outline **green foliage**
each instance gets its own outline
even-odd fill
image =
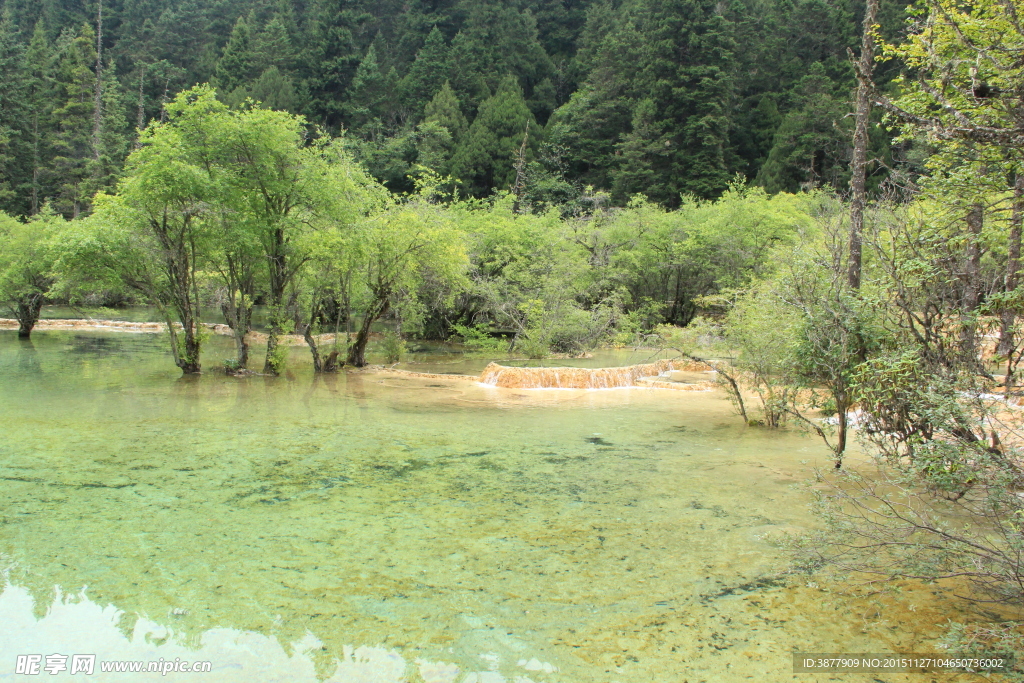
[[[462,139],[468,127],[467,121],[460,108],[458,100],[447,79],[430,101],[425,105],[425,120],[416,127],[416,160],[419,166],[425,167],[441,175],[449,175],[451,160],[455,153],[457,143]]]
[[[847,93],[839,88],[826,74],[824,66],[820,63],[814,65],[794,86],[794,108],[782,118],[775,132],[767,158],[758,172],[757,181],[770,192],[786,191],[790,192],[827,185],[838,188],[847,185],[849,141],[852,137],[852,124],[846,123],[849,106]]]
[[[537,21],[530,11],[505,3],[490,1],[471,3],[461,29],[451,42],[449,77],[456,92],[462,101],[476,107],[492,93],[502,89],[502,82],[510,76],[527,89],[526,96],[533,96],[532,88],[555,70],[550,58],[539,41]]]
[[[645,306],[652,314],[660,302],[660,321],[686,325],[697,312],[697,299],[720,293],[725,289],[744,287],[754,278],[766,274],[770,265],[769,255],[778,247],[793,243],[799,233],[813,224],[812,215],[824,201],[821,196],[780,194],[770,198],[763,190],[735,184],[718,200],[714,202],[689,200],[676,211],[669,211],[638,198],[626,208],[574,224],[574,239],[589,252],[602,291],[610,293],[622,286],[629,292],[630,309]]]
[[[485,323],[479,323],[472,326],[456,324],[452,326],[454,333],[460,337],[465,347],[475,352],[491,355],[497,354],[508,348],[508,341],[491,334],[489,326]]]
[[[455,142],[449,129],[436,121],[428,119],[418,126],[416,132],[416,159],[419,166],[429,169],[440,174],[447,174],[449,163],[455,148]]]
[[[715,197],[726,188],[730,175],[726,162],[729,126],[728,107],[733,87],[728,61],[732,60],[733,40],[730,21],[710,2],[694,0],[651,0],[626,4],[615,28],[609,31],[593,57],[592,72],[568,106],[553,117],[552,138],[578,153],[576,166],[586,179],[602,186],[615,185],[622,199],[642,189],[654,201],[677,207],[681,196]]]
[[[447,129],[455,142],[459,141],[468,128],[468,124],[461,110],[459,101],[449,82],[447,79],[425,108],[425,123],[434,123]]]
[[[613,195],[619,198],[627,198],[637,194],[648,192],[659,181],[656,166],[662,162],[671,147],[665,145],[662,139],[665,123],[656,120],[656,105],[652,99],[646,98],[638,101],[634,108],[630,131],[617,146],[616,152],[623,158],[613,176]]]
[[[91,182],[92,160],[94,151],[92,137],[94,109],[94,75],[91,68],[95,62],[95,34],[87,23],[77,34],[69,32],[62,34],[53,73],[55,106],[52,115],[58,123],[52,142],[53,155],[52,160],[53,170],[59,179],[53,200],[54,209],[68,217],[76,217],[85,211],[93,194],[98,188]]]
[[[684,193],[706,198],[720,195],[736,171],[774,190],[845,180],[841,168],[846,151],[830,122],[854,80],[844,50],[856,44],[857,18],[846,4],[809,0],[769,5],[749,0],[724,5],[706,0],[632,0],[628,2],[527,0],[514,6],[502,2],[374,4],[365,0],[255,3],[239,0],[149,0],[108,5],[104,27],[102,141],[93,142],[90,116],[95,90],[95,13],[80,2],[1,0],[6,25],[0,32],[0,162],[0,208],[14,215],[32,215],[48,199],[66,216],[89,213],[92,193],[113,188],[135,134],[134,126],[167,119],[164,104],[195,83],[215,83],[222,101],[238,109],[250,98],[266,108],[301,113],[336,137],[344,129],[374,176],[395,191],[411,192],[414,184],[406,178],[417,162],[447,174],[465,131],[509,76],[519,84],[527,112],[548,130],[530,132],[529,206],[573,201],[585,185],[611,192],[619,205],[639,191],[665,206],[678,206]],[[475,197],[508,189],[512,155],[522,137],[499,131],[477,141],[460,161],[457,174]],[[464,124],[425,110],[447,80]],[[898,4],[883,14],[883,33],[889,36],[901,21]],[[810,74],[827,98],[807,103],[805,81]],[[875,156],[889,160],[885,135],[875,135]],[[557,149],[558,164],[537,155],[543,142]],[[451,143],[428,121],[432,118],[449,132]],[[516,143],[492,143],[495,135]]]
[[[1012,664],[1012,670],[1002,675],[1009,681],[1020,681],[1024,680],[1020,664],[1024,659],[1024,637],[1020,632],[1021,623],[1017,621],[1007,621],[993,624],[979,623],[950,623],[940,642],[944,652],[953,657],[1003,658]]]
[[[276,336],[284,332],[286,322],[293,316],[287,309],[288,291],[301,276],[304,264],[316,258],[321,245],[333,243],[323,238],[333,231],[350,226],[381,199],[379,190],[353,162],[340,146],[327,141],[311,146],[305,144],[302,120],[287,113],[251,108],[225,115],[226,129],[220,141],[218,167],[224,174],[225,210],[233,213],[232,220],[241,220],[262,252],[261,264],[265,268],[271,324],[267,372],[274,372]]]
[[[40,308],[54,283],[54,269],[56,265],[58,244],[65,230],[65,221],[47,208],[28,221],[22,222],[0,212],[0,302],[20,323],[23,335],[27,336],[39,317]]]
[[[758,395],[762,409],[764,424],[769,427],[778,427],[785,421],[794,405],[799,383],[795,374],[800,336],[799,328],[801,320],[797,310],[787,306],[779,294],[770,287],[760,286],[747,291],[730,310],[724,325],[726,343],[739,354],[733,365],[745,375],[746,384]]]
[[[442,307],[451,302],[457,291],[464,287],[466,259],[463,242],[449,213],[430,201],[435,197],[437,178],[427,175],[421,182],[418,192],[405,200],[390,202],[358,224],[358,249],[352,275],[353,290],[352,299],[362,314],[362,323],[356,338],[349,350],[347,363],[357,366],[365,365],[365,350],[372,324],[389,312],[393,312],[407,329],[417,329],[422,325],[424,312],[428,306]]]
[[[351,87],[351,98],[349,108],[349,119],[353,129],[364,130],[373,122],[388,122],[397,110],[398,80],[394,70],[385,70],[377,60],[376,42],[371,44],[355,73]]]
[[[30,116],[29,104],[26,100],[29,94],[30,82],[24,63],[25,46],[18,42],[15,28],[9,20],[0,20],[0,206],[24,208],[24,202],[18,196],[25,169],[19,166],[24,163],[25,141],[19,139],[24,120]]]
[[[437,94],[444,84],[448,84],[447,76],[449,67],[448,52],[444,37],[440,30],[435,26],[428,35],[406,75],[401,82],[403,106],[415,114]],[[426,112],[426,118],[431,118],[431,112]]]
[[[237,359],[224,359],[223,363],[223,367],[227,375],[228,374],[234,374],[245,368]]]
[[[216,81],[219,89],[226,93],[230,93],[242,85],[254,76],[255,64],[256,57],[251,38],[251,29],[245,16],[238,19],[224,48],[223,54],[217,65],[216,74]]]
[[[200,351],[203,339],[198,274],[208,251],[218,184],[205,161],[210,154],[208,135],[199,135],[209,117],[225,110],[209,89],[200,89],[187,96],[181,95],[169,109],[169,122],[151,127],[144,132],[142,145],[128,158],[128,171],[115,196],[97,195],[97,213],[64,244],[63,269],[76,281],[91,281],[101,286],[111,281],[122,283],[148,303],[160,309],[167,323],[175,362],[185,373],[198,372]]]
[[[252,100],[267,109],[293,112],[298,109],[300,102],[293,80],[275,66],[271,66],[261,73],[259,77],[249,85],[241,85],[222,97],[229,106],[236,108],[242,108],[247,100]]]
[[[386,330],[382,336],[380,346],[386,362],[392,364],[400,362],[408,349],[404,341],[399,333],[393,330]]]
[[[574,356],[581,355],[606,340],[615,327],[619,312],[616,302],[605,302],[587,311],[566,297],[555,301],[529,300],[520,305],[522,333],[516,339],[514,348],[521,351],[530,358],[542,358],[552,352]]]
[[[452,161],[451,174],[461,180],[467,191],[474,196],[484,196],[494,188],[506,189],[511,187],[515,179],[514,156],[522,144],[525,135],[529,136],[528,148],[535,149],[540,136],[540,130],[523,97],[522,90],[514,76],[508,76],[501,81],[496,93],[481,104],[479,112],[459,146]]]
[[[279,375],[283,373],[287,365],[287,360],[289,353],[288,347],[284,345],[278,345],[268,352],[265,362],[265,370],[274,375]]]

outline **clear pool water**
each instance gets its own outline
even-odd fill
[[[0,331],[0,680],[13,680],[17,654],[96,654],[99,660],[210,660],[213,674],[99,674],[93,680],[322,681],[400,683],[590,683],[815,680],[812,674],[792,675],[791,651],[879,652],[927,646],[931,625],[946,617],[923,596],[892,604],[840,596],[808,577],[773,579],[788,562],[771,538],[813,524],[802,482],[829,458],[812,436],[744,427],[722,395],[639,388],[587,391],[503,390],[467,382],[355,373],[315,378],[300,347],[285,378],[180,377],[168,356],[164,335],[39,331],[28,344]],[[212,337],[208,358],[231,357],[231,340]]]

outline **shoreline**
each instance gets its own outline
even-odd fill
[[[484,376],[493,371],[491,367],[518,372],[544,371],[546,368],[513,368],[493,362],[478,375],[472,375],[420,372],[378,365],[347,369],[424,379],[440,379],[476,382],[498,388],[527,388],[538,389],[561,388],[583,389],[604,388],[630,388],[669,389],[679,391],[713,391],[716,387],[715,381],[686,383],[663,379],[661,374],[639,376],[638,369],[698,370],[697,364],[683,360],[669,361],[665,360],[647,364],[601,368],[564,368],[580,375],[600,375],[613,372],[630,374],[629,383],[598,387],[588,386],[506,386],[502,383],[484,382]],[[168,326],[164,323],[81,318],[60,318],[56,319],[40,319],[32,330],[107,330],[131,333],[155,334],[165,332]],[[203,323],[205,327],[215,335],[234,337],[232,329],[227,324]],[[306,346],[306,341],[302,335],[280,335],[281,344],[289,346]],[[16,330],[19,326],[18,319],[0,318],[0,330]],[[251,344],[266,342],[267,333],[251,332],[247,336]],[[331,342],[335,340],[334,332],[316,335],[318,343]],[[558,360],[559,354],[551,358]]]
[[[58,318],[54,319],[40,319],[32,330],[114,330],[132,333],[146,333],[155,334],[167,331],[167,324],[160,322],[144,322],[82,318]],[[219,323],[202,323],[203,327],[216,335],[234,337],[233,331],[228,325]],[[306,346],[304,336],[296,334],[283,334],[279,336],[279,343],[288,346]],[[250,344],[265,343],[268,336],[265,332],[251,331],[246,335]],[[0,318],[0,330],[15,330],[19,328],[19,323],[16,319]],[[314,336],[318,342],[332,342],[335,336],[332,332]],[[174,324],[179,330],[181,325]]]

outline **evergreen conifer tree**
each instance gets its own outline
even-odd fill
[[[422,108],[446,81],[448,66],[448,49],[439,28],[434,27],[416,56],[415,60],[401,83],[401,89],[404,105],[413,115],[418,117]]]
[[[25,124],[30,118],[27,99],[29,88],[29,76],[26,72],[23,46],[19,43],[16,28],[10,20],[0,18],[0,210],[15,215],[28,213],[25,197],[19,192],[21,183],[31,159],[28,147],[30,143]]]
[[[253,69],[253,74],[261,74],[271,67],[277,67],[279,71],[287,73],[294,68],[295,52],[285,18],[276,14],[261,31],[256,32],[251,38]]]
[[[53,50],[47,38],[43,22],[38,21],[25,54],[25,70],[27,78],[26,102],[30,112],[25,122],[27,139],[28,167],[20,185],[28,203],[27,212],[31,215],[38,214],[50,193],[49,188],[52,177],[47,171],[52,154],[51,148],[52,138],[50,134],[54,104],[53,91]]]
[[[477,196],[484,196],[494,189],[508,190],[515,179],[515,156],[522,143],[524,134],[528,132],[531,150],[535,149],[540,140],[541,131],[527,105],[516,77],[509,75],[503,79],[494,95],[482,103],[478,114],[457,149],[452,162],[452,174],[461,180],[467,191]]]
[[[92,184],[88,189],[90,196],[99,190],[114,190],[129,149],[129,142],[132,132],[127,111],[126,93],[111,69],[107,69],[104,74],[103,99],[101,111],[101,141],[99,158],[95,160],[92,170]]]
[[[293,113],[297,112],[300,105],[299,98],[293,80],[275,66],[271,66],[262,72],[259,78],[245,91],[245,95],[262,104],[263,107],[268,109],[288,111]]]
[[[308,32],[310,37],[301,56],[303,77],[308,86],[309,98],[307,108],[315,117],[328,126],[339,126],[347,114],[349,98],[344,95],[351,85],[363,55],[356,41],[362,18],[361,13],[349,3],[342,0],[319,0],[311,6]]]
[[[93,129],[95,76],[93,68],[96,59],[95,46],[95,34],[89,24],[84,24],[77,34],[66,31],[60,38],[54,73],[54,104],[53,117],[57,124],[52,143],[54,154],[51,167],[55,182],[53,202],[55,210],[70,218],[76,218],[87,208],[96,184],[89,182],[93,173]]]
[[[452,41],[449,76],[456,92],[462,100],[473,108],[490,94],[507,74],[515,75],[526,90],[526,96],[532,97],[534,87],[554,72],[554,66],[540,42],[536,21],[528,10],[520,10],[508,4],[485,0],[471,5],[462,30]]]
[[[828,184],[840,188],[846,178],[850,134],[842,128],[849,106],[843,93],[839,93],[821,64],[814,64],[793,89],[794,108],[783,117],[773,137],[771,149],[755,180],[770,192],[788,191],[792,192]]]
[[[365,129],[375,121],[384,122],[394,110],[397,103],[397,74],[393,67],[387,73],[382,70],[377,58],[376,40],[370,46],[365,56],[359,65],[348,94],[349,123],[352,129],[357,131]]]
[[[459,100],[447,79],[425,108],[425,121],[433,121],[446,128],[451,134],[454,141],[458,142],[468,128],[468,123],[462,112]]]
[[[456,145],[468,129],[468,124],[460,108],[458,100],[449,82],[445,81],[442,87],[425,107],[425,120],[417,127],[416,146],[418,163],[443,175],[449,172],[451,159],[454,153]]]
[[[626,7],[616,27],[606,33],[603,41],[588,58],[590,74],[579,92],[553,117],[552,139],[573,149],[578,174],[600,186],[616,185],[623,191],[636,188],[640,178],[653,178],[644,191],[651,199],[671,206],[679,204],[682,193],[711,198],[725,189],[731,176],[726,163],[730,123],[732,38],[730,25],[720,4],[711,0],[635,0]],[[608,13],[595,11],[592,16],[603,25],[594,29],[595,35],[605,32]],[[649,100],[642,113],[628,104]]]
[[[714,197],[727,187],[730,177],[725,158],[730,123],[729,106],[732,96],[732,84],[729,63],[734,54],[729,22],[722,14],[718,3],[712,0],[641,0],[637,15],[645,47],[636,77],[643,93],[654,102],[657,118],[662,125],[661,142],[666,149],[666,163],[659,171],[659,182],[650,191],[651,199],[671,205],[678,204],[680,194],[691,194],[701,197]]]
[[[230,38],[225,46],[221,57],[217,64],[216,71],[216,81],[220,90],[224,93],[229,93],[248,82],[255,74],[253,73],[257,65],[257,56],[254,52],[251,31],[247,18],[243,16],[238,19],[232,30]]]
[[[636,104],[632,121],[632,129],[616,147],[620,160],[613,177],[613,198],[624,204],[633,195],[638,193],[647,194],[660,180],[659,175],[666,172],[665,164],[668,154],[663,135],[665,124],[656,120],[656,110],[653,100],[646,98]]]

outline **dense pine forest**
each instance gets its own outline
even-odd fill
[[[618,206],[638,192],[672,209],[683,195],[717,198],[737,175],[773,193],[826,186],[845,189],[849,181],[852,97],[856,84],[848,50],[858,50],[863,6],[848,0],[568,0],[371,2],[350,0],[2,0],[0,10],[0,209],[12,215],[35,215],[47,201],[68,219],[89,211],[94,193],[114,187],[126,157],[149,121],[166,119],[165,105],[175,94],[196,84],[209,83],[229,107],[251,100],[306,117],[309,135],[341,135],[373,176],[394,191],[411,191],[410,173],[419,165],[458,179],[462,194],[481,198],[519,183],[530,206],[578,207],[590,188],[606,191]],[[904,24],[903,3],[883,7],[882,33],[896,35]],[[889,163],[893,154],[886,133],[875,129],[870,156]],[[885,163],[873,165],[868,184],[875,187],[884,172]],[[891,76],[882,65],[875,78],[883,86]]]

